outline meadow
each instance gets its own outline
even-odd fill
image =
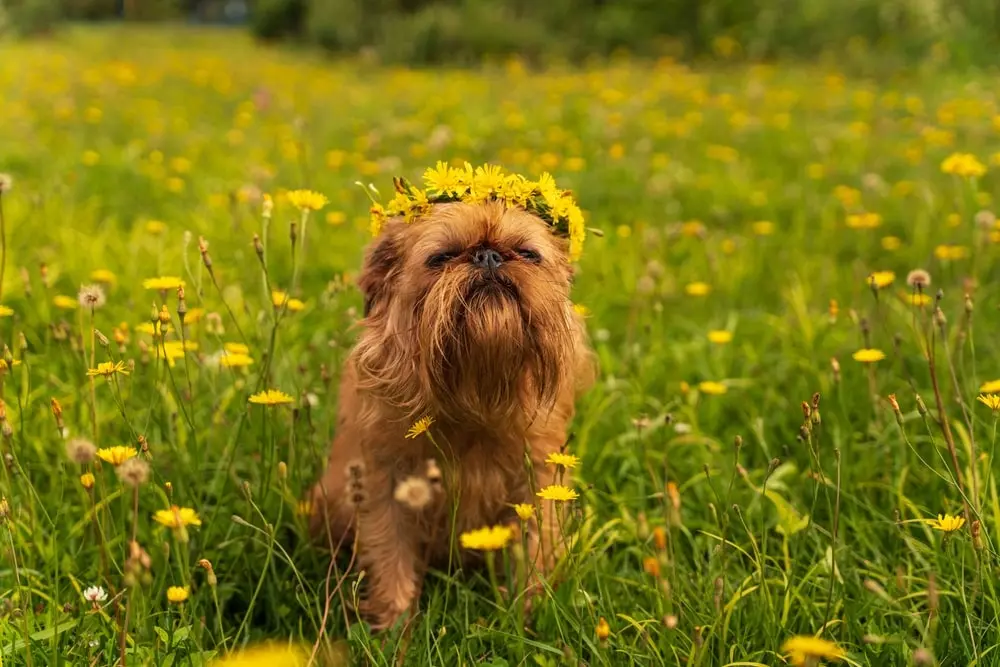
[[[1000,665],[999,502],[994,461],[1000,395],[1000,229],[993,211],[1000,189],[1000,109],[994,75],[949,72],[942,47],[918,67],[869,79],[838,70],[836,63],[642,62],[629,59],[536,71],[516,59],[467,70],[410,70],[256,45],[241,34],[191,29],[72,29],[42,40],[3,44],[0,59],[0,451],[0,620],[0,665],[408,664],[489,665]],[[369,182],[388,200],[396,174],[416,182],[437,161],[495,163],[533,178],[546,171],[577,196],[589,229],[573,293],[600,362],[600,381],[581,399],[567,451],[580,459],[564,478],[580,495],[568,507],[560,582],[524,618],[521,598],[492,586],[486,572],[431,573],[413,624],[374,635],[351,614],[365,579],[308,539],[306,493],[321,471],[335,427],[337,378],[361,314],[355,278],[369,234]],[[312,189],[330,200],[315,211],[295,207],[295,189]],[[495,554],[500,572],[517,564],[516,547]],[[274,406],[249,400],[268,389],[284,393]],[[232,652],[265,645],[257,657]]]

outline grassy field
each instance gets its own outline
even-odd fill
[[[1000,665],[1000,592],[997,587],[1000,510],[994,461],[1000,369],[1000,230],[991,211],[1000,192],[1000,116],[994,76],[952,76],[927,67],[881,81],[852,79],[830,66],[686,66],[622,61],[580,70],[531,72],[514,61],[471,71],[404,71],[258,47],[230,32],[109,30],[65,32],[47,41],[3,45],[0,60],[0,164],[5,245],[0,297],[1,478],[0,665],[131,665],[202,665],[237,648],[269,640],[302,645],[315,664],[646,665],[815,665],[824,652],[853,665]],[[522,624],[517,602],[495,594],[483,573],[431,573],[414,626],[373,636],[347,612],[364,583],[307,541],[304,495],[321,471],[335,425],[336,381],[362,306],[353,282],[368,235],[366,182],[388,193],[394,174],[416,179],[438,159],[499,163],[533,177],[546,170],[576,194],[591,227],[574,290],[601,362],[600,382],[581,401],[568,451],[579,456],[564,581]],[[303,223],[288,201],[286,191],[316,189],[331,201]],[[135,447],[139,456],[120,467],[94,459],[92,448]],[[294,404],[267,408],[247,401],[264,388],[285,391]],[[166,528],[174,519],[171,504],[196,511],[201,525]],[[789,638],[816,635],[837,645],[796,650]],[[173,280],[143,284],[154,277],[185,280],[184,321]],[[269,225],[261,216],[265,192],[276,202]],[[109,377],[87,374],[107,362],[122,363]],[[297,300],[276,308],[273,289]],[[247,361],[226,344],[246,345]]]

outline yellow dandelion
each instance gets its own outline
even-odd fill
[[[180,507],[173,505],[169,509],[156,511],[153,517],[156,522],[167,527],[175,529],[188,526],[202,526],[200,518],[194,509],[185,507]]]
[[[995,412],[1000,411],[1000,395],[996,394],[982,394],[977,397],[977,400],[985,405]]]
[[[300,189],[287,192],[287,201],[301,211],[317,211],[323,208],[329,201],[325,195],[311,190]]]
[[[538,491],[536,495],[544,500],[557,501],[570,501],[579,498],[578,494],[575,490],[565,486],[556,484],[545,487]]]
[[[774,223],[769,221],[759,221],[752,224],[752,229],[753,233],[759,236],[764,236],[773,235],[775,228]]]
[[[291,396],[279,390],[270,389],[252,395],[248,399],[250,403],[261,405],[273,406],[292,403],[294,400]]]
[[[704,282],[699,281],[690,283],[685,286],[685,293],[691,296],[707,296],[711,291],[711,286]]]
[[[0,370],[8,370],[8,364],[6,360],[0,358]],[[11,362],[11,367],[15,367],[21,365],[22,361],[14,359]]]
[[[513,536],[513,531],[510,527],[497,525],[499,526],[487,527],[463,533],[460,536],[460,543],[462,548],[483,551],[493,551],[502,549],[509,543]]]
[[[881,289],[890,285],[895,279],[895,274],[891,271],[879,271],[871,273],[868,279],[868,284],[875,287],[877,289]]]
[[[581,317],[587,318],[590,314],[590,310],[585,305],[579,304],[574,304],[573,307],[574,312]]]
[[[941,171],[948,174],[952,174],[963,177],[979,177],[986,173],[986,167],[980,162],[976,156],[966,153],[954,153],[946,158],[941,164]]]
[[[102,460],[115,466],[119,466],[126,461],[137,456],[137,451],[134,447],[128,446],[113,446],[111,447],[98,449],[96,455]]]
[[[206,313],[205,308],[191,308],[186,314],[184,320],[185,324],[195,324],[201,321],[204,317]]]
[[[95,483],[95,476],[91,473],[88,472],[81,475],[79,479],[82,486],[87,490],[92,489]]]
[[[528,521],[534,516],[535,510],[535,506],[528,503],[520,503],[512,505],[512,506],[519,519],[523,521]]]
[[[311,500],[302,500],[297,503],[296,510],[296,514],[300,516],[312,516],[314,508],[313,504]]]
[[[445,195],[454,193],[459,183],[457,172],[443,161],[438,161],[434,168],[429,168],[424,172],[423,177],[424,182],[428,191],[435,195]]]
[[[963,259],[969,256],[969,248],[959,245],[939,245],[935,247],[934,254],[940,260],[947,261],[951,261]]]
[[[409,439],[414,439],[427,431],[434,422],[433,418],[429,416],[424,416],[413,423],[407,432],[405,437]]]
[[[799,636],[790,637],[782,646],[782,651],[788,654],[791,665],[802,666],[809,664],[816,665],[819,660],[840,660],[846,656],[846,652],[833,642],[814,636]]]
[[[169,602],[175,604],[181,604],[188,600],[189,596],[189,587],[172,586],[167,589],[166,595]]]
[[[166,226],[164,222],[156,220],[151,220],[145,223],[145,228],[148,233],[155,236],[162,234],[165,230]]]
[[[14,314],[14,310],[7,306],[0,305],[0,317],[9,317]]]
[[[253,358],[245,354],[236,354],[226,352],[220,357],[219,362],[222,367],[229,368],[238,368],[247,367],[253,364],[254,362]]]
[[[930,304],[932,300],[930,295],[922,293],[908,293],[910,294],[905,294],[903,298],[911,305],[918,306],[926,306]]]
[[[702,393],[710,395],[721,395],[727,393],[728,387],[722,383],[714,381],[703,381],[698,384],[698,390]]]
[[[225,353],[236,355],[249,355],[250,351],[249,347],[243,343],[233,342],[227,342],[223,345]]]
[[[545,460],[546,464],[569,469],[574,468],[579,464],[580,460],[577,456],[558,452],[553,452],[548,455]]]
[[[979,389],[980,393],[987,394],[1000,394],[1000,380],[994,380],[983,383]]]
[[[881,239],[881,245],[884,250],[889,251],[894,251],[899,249],[902,245],[902,241],[899,237],[893,236],[886,236]]]
[[[185,283],[181,278],[172,276],[162,276],[143,280],[142,285],[144,289],[163,291],[175,290],[185,285]]]
[[[733,333],[726,330],[712,330],[707,333],[708,340],[712,343],[720,345],[726,344],[732,341],[733,337]]]
[[[77,300],[71,297],[64,295],[58,295],[53,298],[53,303],[57,308],[65,310],[74,310],[77,306]]]
[[[306,667],[309,661],[310,654],[303,646],[291,646],[275,643],[266,643],[231,653],[223,658],[211,661],[208,667]]]
[[[862,363],[872,363],[883,360],[887,357],[880,349],[864,348],[853,353],[853,359]]]
[[[109,270],[105,269],[98,269],[91,272],[90,279],[96,283],[111,284],[115,283],[117,279],[115,274]]]
[[[959,530],[965,525],[965,518],[949,514],[939,515],[934,519],[926,519],[923,521],[935,529],[947,533],[951,533]]]
[[[87,376],[93,377],[98,376],[109,378],[116,374],[129,375],[129,372],[126,368],[126,364],[122,361],[114,362],[110,361],[97,364],[97,368],[87,370]]]

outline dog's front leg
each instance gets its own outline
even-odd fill
[[[386,479],[384,484],[365,503],[359,522],[359,556],[369,579],[367,597],[362,604],[362,611],[371,621],[374,629],[381,629],[391,626],[411,608],[419,591],[421,571],[419,567],[417,535],[401,508],[393,498],[391,480]]]

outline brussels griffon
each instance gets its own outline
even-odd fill
[[[378,627],[390,626],[416,603],[426,565],[445,560],[456,534],[514,520],[514,503],[536,503],[536,490],[554,482],[554,472],[543,461],[564,445],[577,394],[593,381],[593,363],[583,326],[570,301],[571,270],[565,242],[542,219],[523,209],[492,202],[477,204],[439,203],[412,224],[392,219],[368,250],[358,282],[366,304],[361,334],[342,371],[337,432],[325,474],[313,490],[313,530],[334,542],[353,540],[369,586],[361,611]],[[528,524],[528,554],[533,584],[555,564],[559,543],[552,504],[543,502],[537,519]],[[428,414],[434,419],[430,434],[406,437],[415,420]]]

